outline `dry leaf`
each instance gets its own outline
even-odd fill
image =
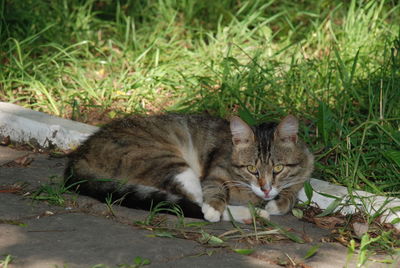
[[[4,186],[0,187],[0,193],[17,193],[21,192],[23,188],[21,186],[17,185],[10,185],[8,186]]]
[[[14,160],[15,163],[22,166],[26,166],[25,167],[29,165],[33,160],[34,159],[28,156],[30,155],[27,155],[20,157]]]
[[[343,224],[344,223],[344,219],[342,218],[331,216],[329,217],[316,217],[313,219],[316,225],[319,227],[326,229],[332,229],[337,225]]]

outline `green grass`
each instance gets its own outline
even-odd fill
[[[0,259],[0,263],[1,267],[6,268],[8,268],[8,265],[11,264],[14,258],[11,255],[7,254],[8,255],[3,255],[3,257],[4,258]]]
[[[222,116],[238,113],[247,121],[254,123],[269,119],[277,119],[288,113],[293,113],[302,120],[302,136],[316,154],[316,177],[355,189],[363,189],[392,196],[400,196],[400,54],[400,4],[396,1],[310,1],[235,1],[231,0],[211,1],[169,0],[129,1],[86,1],[0,0],[0,100],[15,103],[37,110],[85,122],[98,123],[129,113],[148,113],[171,111],[188,113],[203,111]]]

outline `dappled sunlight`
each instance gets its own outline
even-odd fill
[[[43,257],[31,256],[27,259],[22,263],[19,263],[17,258],[15,262],[16,267],[36,268],[55,267],[67,267],[65,268],[72,267],[77,267],[74,264],[70,263],[66,263],[64,259],[59,258],[49,257]],[[15,267],[12,264],[11,267]],[[88,267],[90,267],[89,264]]]
[[[132,264],[136,256],[150,259],[154,265],[162,267],[260,267],[280,265],[294,267],[344,267],[349,257],[349,267],[363,267],[369,256],[387,258],[400,252],[400,219],[400,1],[336,0],[304,0],[300,1],[246,0],[203,1],[149,0],[95,1],[0,0],[0,268],[4,265],[3,253],[13,257],[11,268],[80,267],[88,268],[100,262],[111,267],[121,263]],[[163,126],[151,123],[148,116],[163,113],[205,114],[225,119],[238,115],[254,130],[262,123],[277,121],[289,114],[299,119],[296,133],[280,138],[290,143],[275,151],[287,151],[289,156],[297,156],[289,147],[305,143],[314,157],[313,179],[305,185],[291,214],[285,193],[293,188],[300,177],[304,158],[291,162],[288,156],[272,158],[264,162],[282,169],[264,172],[262,161],[246,161],[234,168],[260,184],[256,191],[264,199],[276,197],[271,203],[262,205],[266,212],[281,212],[277,204],[286,204],[288,214],[270,217],[270,223],[265,220],[244,226],[229,222],[192,226],[183,224],[184,217],[179,213],[180,225],[164,226],[164,218],[157,213],[118,208],[134,193],[147,197],[154,194],[144,205],[153,209],[153,202],[161,195],[176,197],[182,193],[190,193],[200,203],[207,201],[202,187],[225,172],[207,177],[208,171],[220,166],[232,168],[228,164],[218,165],[221,152],[231,151],[220,146],[235,139],[205,119],[204,129],[223,138],[204,142],[188,142],[188,147],[178,151],[183,154],[183,160],[169,153],[161,154],[158,146],[167,148],[168,133]],[[106,124],[134,114],[146,116],[145,125],[155,125],[160,141],[148,142],[154,134],[143,132],[143,140],[123,138],[126,133],[138,133],[137,124],[117,133],[114,138],[99,131],[99,150],[81,162],[96,162],[93,168],[82,168],[84,176],[79,180],[72,160],[66,164],[68,155],[93,133]],[[235,198],[225,190],[232,184],[241,187],[234,196],[247,202],[258,195],[225,173],[231,182],[223,183],[218,193],[212,185],[206,191],[213,193],[212,201],[224,206]],[[97,185],[86,192],[97,198],[108,180],[119,175],[124,184],[112,184],[117,188],[107,194],[105,205],[82,199],[86,185]],[[288,170],[296,170],[279,189],[279,196],[272,194],[270,185]],[[134,170],[144,187],[128,186],[126,191],[120,190]],[[133,155],[128,146],[139,148],[136,165],[127,161]],[[93,171],[112,166],[113,171],[96,177]],[[199,123],[194,127],[193,136],[206,137]],[[165,182],[148,183],[147,178],[160,177],[166,173]],[[69,183],[76,177],[75,184],[58,183],[58,178],[68,178]],[[214,216],[207,219],[218,220],[220,211],[208,209]],[[279,139],[281,131],[271,132],[271,140]],[[188,162],[195,174],[181,170]],[[305,258],[311,247],[318,248],[311,257]],[[180,135],[176,137],[183,145],[186,135]],[[256,152],[263,152],[264,143],[259,144]],[[213,238],[216,246],[201,237]],[[138,199],[132,198],[133,207],[137,207]],[[152,151],[159,153],[152,163]],[[176,161],[166,165],[163,158]],[[143,150],[142,144],[149,144],[149,150]],[[245,168],[256,163],[256,170]],[[186,129],[177,125],[176,133]],[[212,150],[206,150],[209,144],[216,145]],[[291,194],[290,205],[297,201]],[[270,230],[279,236],[271,237]]]
[[[26,241],[26,236],[23,230],[24,227],[20,227],[10,224],[0,224],[0,252],[3,253],[7,253],[7,248],[23,243]]]

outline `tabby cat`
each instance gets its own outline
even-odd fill
[[[65,175],[66,185],[73,185],[78,192],[104,201],[107,196],[120,201],[121,205],[133,208],[147,209],[162,201],[168,201],[179,205],[187,217],[203,218],[209,221],[230,220],[228,209],[236,220],[245,222],[252,217],[246,205],[251,201],[258,209],[261,216],[284,214],[291,210],[296,201],[296,195],[313,170],[313,157],[305,145],[298,137],[298,120],[290,114],[279,123],[264,123],[254,127],[248,125],[238,117],[232,117],[230,121],[205,115],[190,115],[166,114],[150,116],[133,116],[123,119],[116,120],[103,127],[70,155]]]

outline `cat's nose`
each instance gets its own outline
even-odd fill
[[[268,189],[263,187],[261,189],[264,193],[266,197],[268,196],[271,189],[271,188]]]

